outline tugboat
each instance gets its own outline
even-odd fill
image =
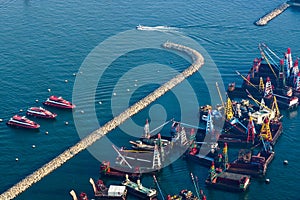
[[[40,125],[35,122],[28,119],[24,116],[14,115],[12,118],[11,117],[7,123],[7,125],[29,129],[39,129]]]
[[[51,112],[41,107],[32,107],[28,109],[26,113],[27,115],[41,118],[54,119],[56,118],[57,114]]]
[[[50,96],[43,104],[49,106],[51,106],[64,109],[71,109],[75,108],[75,105],[70,102],[66,100],[61,97],[54,96]]]
[[[235,192],[243,192],[247,190],[250,184],[250,176],[245,175],[241,174],[237,174],[228,172],[220,171],[222,172],[216,172],[215,167],[213,162],[212,164],[209,175],[205,182],[207,186],[213,187],[218,189],[234,191]]]
[[[141,184],[139,179],[138,178],[137,183],[133,182],[130,180],[129,179],[127,175],[125,181],[122,182],[122,185],[126,187],[129,193],[130,193],[136,196],[141,199],[153,200],[156,199],[157,195],[157,191],[154,189],[150,189],[145,187]]]
[[[92,185],[94,191],[95,197],[96,200],[126,200],[127,192],[126,186],[110,185],[108,189],[102,180],[98,180],[96,185],[92,178],[90,178],[90,182]]]

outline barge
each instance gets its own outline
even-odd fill
[[[217,173],[213,162],[212,165],[210,169],[208,178],[205,181],[206,185],[213,188],[219,189],[236,192],[243,192],[247,190],[250,184],[250,176],[242,174],[239,174],[222,171]]]
[[[139,168],[132,169],[128,167],[116,167],[118,166],[111,167],[109,161],[102,161],[102,162],[100,166],[100,175],[103,176],[119,178],[124,178],[126,174],[130,177],[130,178],[135,180],[140,178],[141,177],[141,173]]]
[[[232,163],[228,163],[227,168],[227,172],[240,173],[250,175],[254,177],[263,177],[266,173],[268,165],[269,165],[274,158],[275,154],[274,151],[264,150],[260,151],[257,155],[253,155],[251,151],[249,150],[241,149],[243,150],[240,150],[238,158],[234,161]]]
[[[127,192],[126,186],[112,185],[111,185],[108,187],[104,184],[102,180],[98,180],[96,185],[92,178],[90,178],[90,182],[92,185],[94,192],[94,196],[96,200],[126,200]]]
[[[142,185],[139,179],[138,178],[137,183],[134,182],[130,180],[129,179],[127,175],[126,178],[122,183],[123,186],[127,186],[126,187],[129,193],[139,198],[140,199],[155,200],[157,196],[157,192],[155,189],[151,189],[146,187]]]

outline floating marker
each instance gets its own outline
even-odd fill
[[[288,165],[288,160],[285,160],[283,161],[284,165]]]
[[[64,80],[65,83],[69,83],[68,82],[67,78],[66,80]]]
[[[99,102],[100,106],[102,103],[100,100]]]
[[[137,84],[134,84],[134,86],[137,86]]]
[[[265,183],[268,184],[270,183],[270,179],[266,178],[268,179],[265,179]]]
[[[129,92],[130,90],[128,87],[127,91]]]
[[[48,92],[51,92],[51,89],[49,87]]]
[[[37,146],[33,145],[32,144],[32,148],[35,148]]]
[[[73,73],[73,76],[76,76],[76,73]]]
[[[0,118],[0,122],[3,122],[3,119]]]
[[[84,110],[79,111],[83,114],[84,112]]]
[[[65,124],[66,125],[70,124],[66,121]]]
[[[37,100],[36,98],[35,102],[39,102],[38,98]]]
[[[135,82],[139,81],[137,80],[136,78]]]
[[[116,96],[116,93],[114,91],[113,96]]]
[[[14,159],[17,161],[19,161],[19,158]]]
[[[44,133],[47,135],[50,133],[47,131]]]
[[[160,72],[158,69],[157,72]]]
[[[18,110],[21,112],[23,112],[23,109]]]

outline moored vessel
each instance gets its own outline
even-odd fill
[[[47,99],[43,104],[49,106],[60,108],[67,109],[71,109],[75,108],[75,105],[70,102],[66,100],[61,97],[55,96],[53,95],[48,98]]]
[[[57,114],[51,112],[41,107],[30,107],[27,111],[26,113],[27,115],[41,118],[54,119],[56,118]]]
[[[92,185],[94,192],[95,195],[94,196],[96,200],[125,200],[127,195],[127,191],[126,186],[112,185],[111,185],[108,187],[104,184],[102,180],[98,180],[96,185],[92,178],[90,178],[90,182]]]
[[[250,176],[246,175],[233,173],[227,172],[221,172],[217,173],[214,166],[214,162],[212,164],[209,175],[205,182],[207,186],[209,186],[217,189],[228,190],[236,192],[243,192],[247,190],[250,184]]]
[[[122,185],[126,187],[129,193],[136,196],[141,199],[145,199],[152,200],[156,199],[157,195],[157,191],[155,189],[151,189],[146,187],[141,184],[140,180],[137,180],[137,183],[133,182],[130,180],[129,179],[127,175],[125,181],[122,182]]]
[[[40,125],[35,122],[31,120],[30,120],[24,116],[14,115],[15,116],[11,117],[7,123],[7,125],[9,125],[15,127],[19,127],[29,129],[39,129]]]

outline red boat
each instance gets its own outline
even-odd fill
[[[55,107],[60,108],[67,109],[71,109],[75,108],[75,105],[70,102],[66,100],[61,97],[53,96],[51,96],[42,104]]]
[[[14,115],[7,123],[7,125],[18,127],[32,129],[37,129],[41,126],[35,122],[28,119],[24,116]]]
[[[32,107],[28,109],[26,113],[27,115],[32,116],[38,117],[42,118],[53,119],[58,115],[56,114],[51,112],[41,107]]]

